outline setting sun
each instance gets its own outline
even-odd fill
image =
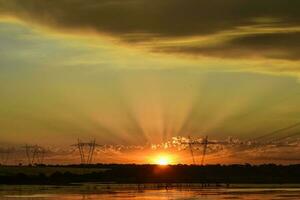
[[[158,155],[158,156],[153,159],[155,160],[153,160],[155,164],[162,165],[167,165],[172,164],[173,160],[171,156],[169,155]]]

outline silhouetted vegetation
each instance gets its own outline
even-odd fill
[[[0,184],[65,184],[86,182],[119,183],[181,183],[226,184],[240,184],[244,183],[263,184],[269,184],[300,183],[300,165],[292,165],[286,166],[270,164],[264,165],[208,165],[204,166],[182,165],[163,166],[151,165],[142,165],[126,164],[122,165],[118,164],[98,164],[94,165],[79,165],[57,166],[39,166],[31,167],[32,172],[42,167],[53,171],[52,167],[58,170],[53,173],[13,173],[13,172],[5,174],[1,172],[0,179]],[[72,169],[74,168],[82,169],[84,173],[76,173],[59,169]],[[14,167],[7,167],[6,172],[9,171],[9,168],[14,169]],[[89,168],[93,170],[85,170]]]

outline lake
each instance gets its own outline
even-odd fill
[[[107,200],[117,199],[128,200],[228,200],[232,199],[236,200],[255,200],[259,199],[268,200],[300,200],[300,186],[276,185],[242,185],[230,186],[229,188],[223,187],[213,188],[215,187],[203,188],[198,185],[174,185],[167,187],[163,185],[133,185],[127,184],[123,185],[111,184],[86,184],[84,185],[60,186],[0,186],[0,200],[15,200],[19,199],[24,200]]]

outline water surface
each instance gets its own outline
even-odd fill
[[[232,186],[229,188],[202,188],[198,186],[191,186],[171,187],[167,188],[161,185],[160,186],[154,185],[104,185],[86,184],[88,185],[76,186],[0,186],[0,199],[7,200],[107,200],[117,199],[128,200],[231,200],[229,199],[238,200],[255,200],[259,199],[268,200],[300,200],[300,187],[274,186]]]

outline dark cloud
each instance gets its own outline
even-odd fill
[[[192,0],[90,0],[53,0],[49,1],[33,0],[0,0],[0,13],[16,16],[22,19],[64,30],[93,30],[103,34],[108,34],[119,38],[124,41],[131,43],[150,41],[154,39],[158,39],[209,35],[228,30],[234,30],[238,27],[244,26],[265,25],[271,27],[279,27],[283,28],[300,26],[300,14],[299,10],[300,4],[300,0],[225,0],[212,0],[208,1]],[[277,35],[270,34],[258,35],[253,34],[248,37],[235,38],[228,43],[213,47],[199,48],[175,47],[175,50],[187,54],[191,53],[228,56],[243,55],[247,56],[252,54],[252,48],[259,47],[264,49],[260,51],[270,51],[270,54],[262,54],[268,57],[273,57],[285,59],[298,59],[297,53],[298,49],[287,34]],[[298,43],[299,40],[299,34],[291,34]],[[230,50],[225,54],[221,53],[225,50]],[[282,43],[287,40],[287,44]],[[282,52],[278,56],[277,52]],[[159,49],[163,51],[168,49]]]
[[[260,58],[281,59],[296,60],[300,60],[300,31],[295,33],[278,33],[258,34],[245,36],[241,36],[234,38],[222,43],[216,45],[206,46],[199,46],[195,45],[187,46],[170,46],[158,47],[153,50],[155,51],[162,52],[177,53],[197,55],[203,55],[212,57],[229,58]]]

